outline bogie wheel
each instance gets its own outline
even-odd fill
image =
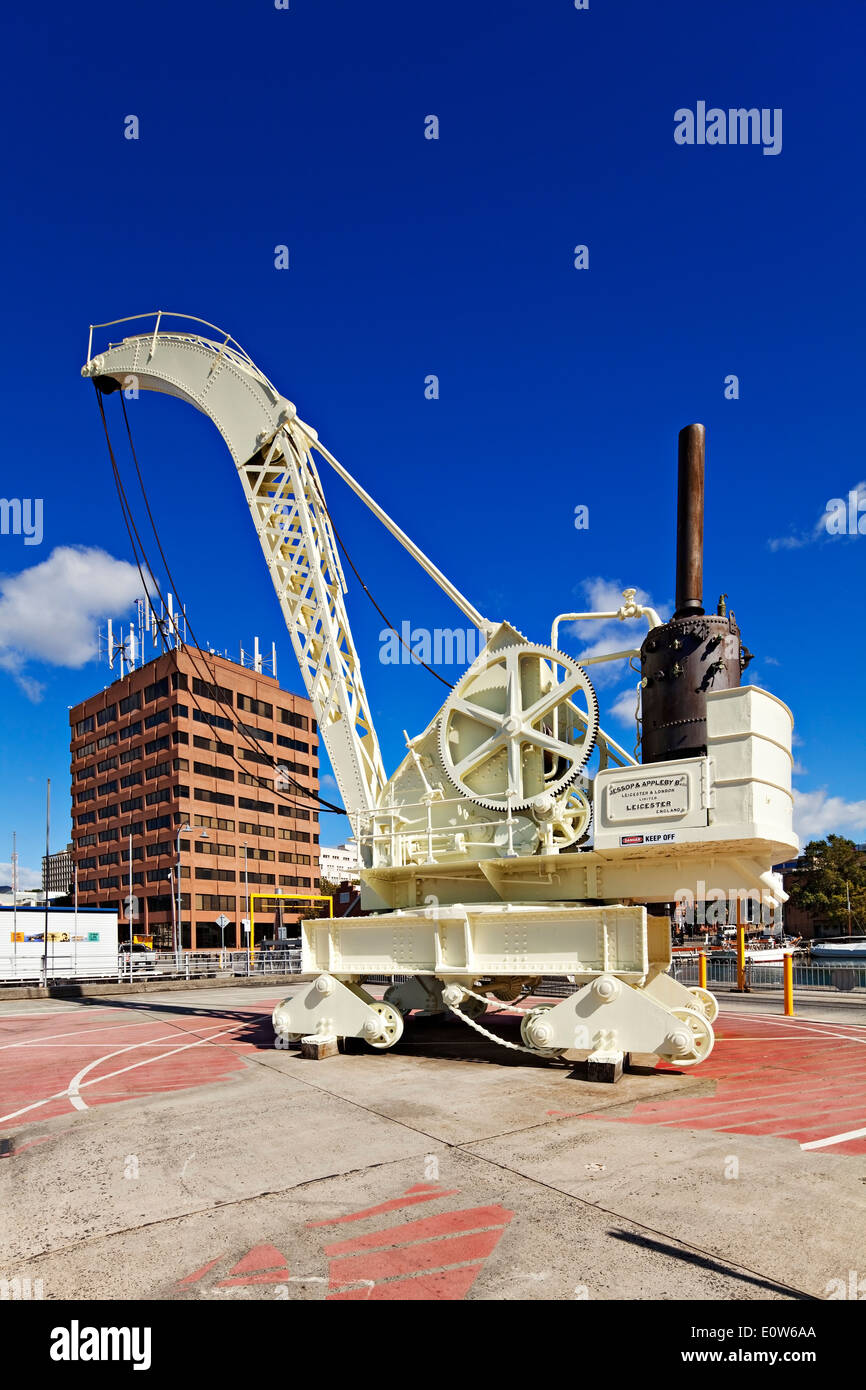
[[[378,1001],[371,1004],[370,1008],[379,1015],[380,1025],[380,1032],[374,1039],[365,1035],[365,1039],[371,1047],[377,1050],[385,1050],[395,1045],[401,1038],[403,1031],[403,1018],[398,1010],[383,1001]]]
[[[555,1005],[539,1005],[524,1015],[521,1022],[521,1038],[525,1046],[530,1048],[532,1052],[541,1057],[554,1058],[562,1056],[567,1049],[539,1046],[533,1038],[531,1028],[532,1022],[552,1009]]]
[[[679,1067],[694,1066],[705,1060],[713,1049],[715,1039],[712,1025],[704,1013],[696,1008],[677,1008],[671,1011],[677,1022],[673,1031],[685,1037],[685,1046],[661,1054],[669,1064]]]
[[[711,1024],[715,1022],[718,1016],[719,1010],[718,1000],[711,992],[701,987],[697,986],[689,989],[690,994],[695,998],[697,1006],[701,1009]]]

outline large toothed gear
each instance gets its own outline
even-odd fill
[[[506,645],[482,655],[458,684],[444,705],[439,722],[439,748],[444,768],[456,787],[467,797],[486,808],[497,811],[516,811],[550,803],[576,779],[592,754],[599,723],[597,698],[588,676],[574,659],[549,647],[529,643]]]

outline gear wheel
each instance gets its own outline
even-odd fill
[[[556,797],[574,781],[591,756],[598,730],[599,716],[597,698],[588,676],[574,659],[550,647],[527,643],[505,645],[493,651],[485,651],[465,674],[444,705],[439,719],[439,750],[446,773],[457,788],[475,803],[493,811],[517,811],[531,807],[543,798]]]

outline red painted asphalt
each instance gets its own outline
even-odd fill
[[[88,1007],[80,1012],[59,1012],[42,1015],[0,1016],[0,1129],[21,1129],[25,1124],[91,1107],[198,1087],[243,1071],[244,1055],[273,1044],[270,1016],[276,999],[223,1011],[180,1008],[156,1018],[145,1005]]]
[[[228,1268],[231,1257],[226,1251],[178,1281],[178,1290],[197,1286],[208,1297],[211,1290],[269,1285],[275,1295],[293,1282],[327,1284],[327,1301],[457,1301],[466,1295],[515,1214],[500,1205],[457,1207],[449,1201],[448,1209],[417,1219],[404,1220],[377,1229],[375,1223],[383,1215],[422,1203],[443,1204],[446,1199],[460,1198],[460,1191],[431,1183],[412,1186],[401,1195],[381,1204],[308,1225],[310,1229],[330,1228],[350,1223],[370,1227],[361,1234],[323,1245],[322,1255],[328,1260],[328,1276],[293,1276],[283,1253],[272,1243],[255,1246]]]
[[[585,1117],[609,1122],[708,1130],[788,1139],[818,1152],[848,1155],[866,1154],[866,1026],[722,1013],[715,1026],[716,1047],[707,1061],[689,1071],[703,1081],[713,1083],[713,1093],[699,1097],[683,1095],[637,1102],[627,1117],[587,1113]],[[659,1062],[658,1072],[675,1071],[674,1067]],[[553,1113],[572,1116],[586,1113],[573,1110]]]
[[[276,999],[224,1009],[161,1005],[155,1018],[146,1004],[88,1006],[80,1011],[0,1016],[0,1129],[20,1131],[29,1123],[61,1115],[73,1117],[76,1110],[189,1089],[243,1074],[248,1055],[273,1045],[270,1017]],[[716,1050],[690,1074],[713,1085],[711,1094],[637,1102],[629,1115],[612,1117],[591,1111],[592,1119],[783,1137],[802,1145],[820,1145],[818,1152],[866,1154],[866,1107],[866,1027],[723,1012],[716,1025]],[[411,1024],[399,1050],[411,1053]],[[500,1014],[510,1033],[518,1019]],[[564,1108],[550,1117],[582,1112]],[[23,1141],[7,1157],[24,1150],[29,1141]],[[659,1072],[677,1070],[659,1063]]]

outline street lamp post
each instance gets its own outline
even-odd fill
[[[251,946],[251,922],[249,908],[248,864],[247,847],[247,842],[243,840],[244,860],[245,902],[245,915],[247,924],[248,946]]]
[[[167,872],[170,888],[170,894],[172,914],[172,950],[176,951],[177,927],[176,902],[175,898],[174,879],[174,869],[170,867]]]
[[[180,838],[183,833],[191,831],[192,827],[188,823],[181,826],[178,830],[176,838],[177,878],[176,891],[176,918],[173,922],[174,948],[176,954],[181,944],[181,863]],[[199,839],[210,839],[206,831],[202,829]]]

